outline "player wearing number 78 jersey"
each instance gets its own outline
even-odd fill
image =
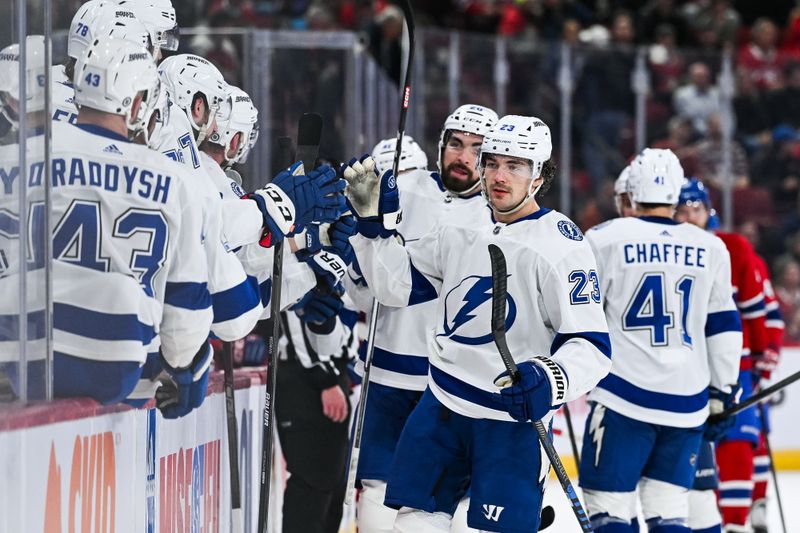
[[[695,463],[707,416],[732,400],[742,342],[741,326],[730,283],[730,257],[722,240],[694,226],[671,220],[683,180],[683,171],[676,156],[669,150],[646,149],[632,163],[628,186],[636,216],[612,220],[586,233],[597,258],[601,292],[606,298],[604,307],[614,350],[614,368],[589,396],[593,408],[588,418],[581,457],[580,478],[593,528],[599,533],[635,531],[630,522],[636,518],[636,485],[650,533],[687,532],[688,492],[694,479]]]

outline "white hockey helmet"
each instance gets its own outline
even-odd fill
[[[150,108],[157,102],[160,85],[153,56],[144,47],[127,41],[101,36],[78,58],[75,67],[75,102],[79,106],[124,116],[129,130],[135,135],[146,125],[145,118],[150,116]],[[132,116],[132,106],[139,92],[144,92],[144,98],[135,116]]]
[[[154,57],[157,57],[160,50],[177,51],[179,43],[179,31],[176,19],[176,12],[170,0],[121,0],[118,6],[131,10],[147,29],[154,47]]]
[[[166,132],[165,127],[169,122],[172,105],[170,101],[166,90],[164,90],[159,79],[159,89],[156,100],[152,104],[147,106],[144,119],[143,137],[146,145],[152,149],[156,149],[164,144],[162,141],[162,135]],[[154,129],[151,130],[151,122]]]
[[[552,156],[552,137],[549,127],[541,120],[535,117],[515,115],[505,115],[485,134],[478,160],[478,168],[482,192],[487,201],[491,206],[491,200],[486,188],[484,171],[485,167],[485,155],[492,154],[519,158],[531,161],[531,171],[530,182],[527,195],[514,208],[504,211],[497,211],[501,214],[511,214],[519,210],[531,198],[535,196],[541,186],[534,188],[533,183],[541,174],[545,164]]]
[[[485,136],[498,120],[498,114],[490,108],[475,104],[466,104],[459,107],[447,117],[441,131],[438,146],[437,166],[439,173],[443,172],[443,154],[446,143],[452,131],[461,131],[476,135]],[[474,186],[465,191],[457,192],[458,196],[467,197],[472,195],[480,185],[477,181]]]
[[[620,173],[614,184],[614,201],[617,212],[620,216],[623,216],[624,207],[627,207],[622,197],[623,194],[629,194],[629,183],[632,163],[626,166]]]
[[[162,82],[168,89],[172,102],[185,113],[197,135],[197,144],[201,143],[207,136],[209,128],[215,120],[220,108],[229,97],[227,84],[218,69],[206,59],[192,54],[181,54],[166,58],[159,67],[158,72]],[[192,104],[197,94],[203,97],[209,110],[208,119],[202,124],[197,124],[193,118],[192,111]]]
[[[118,5],[114,2],[109,0],[90,0],[80,8],[73,18],[68,39],[68,56],[76,60],[99,36],[113,33],[115,38],[126,40],[145,46],[153,54],[153,44],[146,27],[138,18],[133,10]]]
[[[45,110],[45,41],[43,35],[31,35],[26,38],[25,59],[25,86],[26,114]],[[16,130],[20,119],[19,113],[20,89],[19,73],[20,61],[20,49],[19,44],[11,44],[0,51],[0,111]]]
[[[417,142],[409,135],[403,136],[398,173],[409,170],[418,169],[428,169],[428,161],[427,156]],[[382,171],[392,168],[394,162],[396,143],[396,137],[385,139],[376,144],[371,155],[379,170]]]
[[[113,11],[115,4],[112,0],[91,0],[81,5],[72,19],[69,30],[67,48],[67,55],[71,58],[76,60],[92,41],[94,37],[95,22],[100,11],[104,8],[109,9]]]
[[[258,112],[248,94],[240,88],[233,86],[229,86],[229,105],[223,105],[217,118],[218,126],[217,130],[208,137],[209,142],[220,145],[224,148],[225,159],[229,165],[240,161],[243,154],[247,152],[250,138],[253,131],[258,129]],[[227,156],[231,145],[237,133],[242,134],[236,152],[229,160]],[[256,130],[256,138],[258,134]]]
[[[683,169],[677,156],[670,149],[658,149],[646,148],[631,164],[628,189],[631,195],[631,201],[638,204],[642,203],[676,205],[679,199],[680,192],[684,179]]]

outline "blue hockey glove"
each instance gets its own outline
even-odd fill
[[[213,359],[213,349],[209,343],[205,343],[189,366],[185,368],[172,368],[165,361],[161,362],[171,378],[171,382],[166,382],[156,390],[156,404],[165,419],[172,419],[183,417],[202,404],[205,398],[207,389],[209,368]]]
[[[347,188],[345,192],[348,202],[357,219],[357,232],[369,238],[393,236],[402,217],[397,186],[395,177],[390,169],[385,170],[379,177],[375,163],[370,156],[364,156],[360,159],[351,159],[347,166],[343,166],[342,174],[347,183]]]
[[[501,389],[499,394],[494,394],[492,399],[500,404],[516,420],[522,422],[539,420],[563,403],[567,384],[565,375],[560,367],[550,359],[542,356],[536,356],[533,361],[528,361],[518,364],[520,378],[519,382]],[[511,379],[507,371],[497,376],[494,381],[496,385],[501,386],[507,383]]]
[[[725,410],[739,403],[739,399],[741,395],[741,387],[737,384],[730,387],[732,392],[726,393],[714,387],[709,387],[709,416],[720,414]],[[704,439],[710,441],[719,441],[735,423],[736,416],[729,416],[713,422],[707,422],[704,432]]]
[[[336,177],[335,171],[330,166],[322,166],[304,175],[302,163],[296,162],[288,169],[278,174],[272,182],[246,196],[257,204],[264,220],[265,234],[261,241],[262,246],[270,246],[287,236],[293,236],[313,221],[322,222],[329,222],[337,219],[344,210],[346,205],[344,197],[340,194],[346,186],[344,181]]]
[[[331,250],[339,256],[344,261],[346,265],[350,265],[355,260],[355,254],[352,246],[349,241],[349,238],[356,233],[356,228],[357,224],[356,219],[353,215],[344,215],[331,225],[328,230],[331,246]]]
[[[334,320],[343,306],[342,300],[335,294],[322,294],[316,290],[310,291],[296,304],[292,308],[300,319],[306,323],[322,325]],[[326,333],[315,329],[314,331],[318,333]]]

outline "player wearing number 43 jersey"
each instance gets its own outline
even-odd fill
[[[399,509],[394,531],[420,533],[448,531],[455,507],[469,487],[471,498],[467,519],[469,526],[483,531],[537,531],[548,464],[542,457],[533,419],[549,423],[553,409],[593,388],[611,367],[611,348],[597,284],[595,260],[579,228],[564,215],[538,206],[534,196],[554,178],[550,129],[534,117],[505,116],[484,135],[478,167],[483,193],[489,205],[478,211],[473,205],[457,208],[443,217],[420,239],[402,246],[385,227],[375,231],[398,204],[395,181],[390,170],[378,176],[345,170],[350,201],[358,218],[358,235],[351,239],[368,286],[382,305],[403,307],[435,299],[437,308],[427,324],[429,364],[428,386],[403,428],[389,473],[385,504]],[[506,319],[507,341],[523,375],[519,384],[499,389],[505,369],[491,336],[491,267],[487,246],[492,243],[502,247],[508,261],[508,313]],[[373,190],[381,192],[379,198],[370,195]]]
[[[650,533],[688,532],[688,491],[694,479],[695,463],[709,410],[717,412],[732,400],[742,342],[741,326],[730,283],[730,258],[722,240],[694,226],[671,220],[683,180],[683,170],[672,151],[647,149],[632,162],[628,186],[636,216],[614,220],[590,230],[586,235],[597,257],[601,292],[605,295],[605,311],[614,348],[614,364],[611,372],[589,396],[593,408],[587,420],[579,475],[593,527],[599,533],[621,533],[635,530],[630,522],[636,518],[636,485]]]

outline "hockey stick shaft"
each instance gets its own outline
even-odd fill
[[[373,357],[375,336],[380,305],[377,299],[373,299],[368,330],[368,340],[362,380],[361,392],[357,409],[353,440],[351,447],[347,471],[347,477],[345,491],[345,503],[351,506],[355,498],[355,486],[361,446],[361,437],[368,394],[371,365]],[[393,165],[393,174],[397,177],[402,151],[402,142],[405,132],[405,127],[411,93],[411,79],[415,45],[415,23],[412,9],[409,0],[397,0],[404,14],[409,38],[409,44],[406,68],[404,75],[403,91],[401,97],[401,104]]]
[[[258,533],[268,533],[268,527],[272,469],[273,439],[274,407],[274,397],[277,384],[276,380],[277,358],[277,338],[279,330],[280,297],[282,281],[282,272],[283,240],[274,245],[273,252],[274,256],[271,283],[270,308],[271,331],[267,348],[267,379],[262,428],[262,447],[258,529]],[[287,168],[292,161],[291,139],[282,136],[278,141],[278,168]]]
[[[492,335],[504,365],[514,383],[518,382],[520,377],[519,370],[509,350],[506,339],[505,324],[507,289],[507,272],[505,256],[500,248],[491,243],[488,247],[491,261],[492,279]],[[592,526],[555,448],[547,430],[541,420],[532,422],[540,442],[554,470],[559,483],[570,501],[572,509],[583,532],[594,532]]]
[[[783,533],[788,533],[785,517],[777,474],[774,464],[773,455],[768,433],[765,429],[763,429],[763,435],[765,443],[765,446],[769,460],[769,466],[771,475],[773,482]],[[758,405],[762,424],[762,428],[767,428],[766,418],[767,414],[765,406],[762,404]]]
[[[567,429],[569,434],[569,438],[573,454],[576,464],[580,464],[580,452],[578,447],[571,416],[571,413],[568,404],[565,403],[563,407],[564,407],[564,414],[567,426]]]
[[[713,423],[723,418],[735,415],[751,407],[756,404],[761,402],[791,384],[800,379],[800,371],[795,373],[753,395],[747,399],[716,415],[709,417],[709,423]]]
[[[242,520],[241,493],[238,454],[238,433],[236,416],[233,359],[231,342],[223,342],[223,356],[224,386],[226,406],[226,414],[230,478],[231,504],[231,533],[242,533]]]

